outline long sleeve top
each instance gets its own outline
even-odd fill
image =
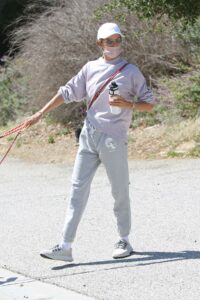
[[[127,62],[124,58],[118,58],[108,61],[101,57],[97,60],[91,61],[85,64],[76,76],[75,76],[63,86],[60,87],[58,93],[63,96],[65,103],[76,102],[86,100],[87,104],[88,104],[99,89],[111,75]],[[109,84],[103,91],[87,112],[87,118],[92,125],[97,129],[114,137],[126,137],[128,129],[130,125],[132,117],[132,110],[126,108],[122,108],[121,112],[117,115],[111,113],[109,102]],[[147,87],[146,80],[137,66],[132,64],[129,64],[112,80],[116,82],[119,88],[119,94],[128,101],[133,102],[144,102],[153,103],[154,99],[151,90]]]

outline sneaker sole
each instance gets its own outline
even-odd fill
[[[40,256],[47,259],[56,260],[64,261],[71,262],[74,260],[70,258],[69,259],[65,258],[59,258],[61,259],[49,257],[43,254],[40,254]]]
[[[117,259],[124,258],[128,257],[135,253],[136,252],[132,250],[130,253],[120,256],[113,256],[113,259]]]

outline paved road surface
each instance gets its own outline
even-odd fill
[[[113,201],[111,196],[109,183],[103,167],[99,168],[94,179],[88,204],[79,228],[74,246],[74,264],[43,259],[38,255],[41,249],[53,246],[59,241],[63,223],[69,190],[72,167],[65,164],[34,164],[12,159],[4,162],[0,169],[0,267],[37,279],[63,287],[97,299],[114,300],[132,299],[137,300],[180,300],[187,299],[196,300],[200,298],[200,160],[130,161],[130,187],[133,222],[132,226],[131,241],[137,253],[127,259],[113,260],[111,256],[113,245],[117,239],[115,220],[112,213]]]

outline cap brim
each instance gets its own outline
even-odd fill
[[[115,34],[119,34],[123,39],[125,36],[118,32],[113,32],[115,33],[111,32],[113,33],[108,33],[100,36],[99,38],[98,36],[98,40],[101,39],[105,39]]]

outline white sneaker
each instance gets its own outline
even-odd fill
[[[129,242],[126,241],[122,239],[120,240],[115,244],[115,248],[113,252],[112,257],[116,259],[119,258],[123,258],[129,256],[133,253],[133,249]]]
[[[57,245],[51,249],[47,250],[44,250],[40,252],[40,255],[44,258],[46,258],[56,260],[66,261],[71,262],[73,261],[72,252],[72,248],[68,249],[67,250],[63,248],[59,245]]]

